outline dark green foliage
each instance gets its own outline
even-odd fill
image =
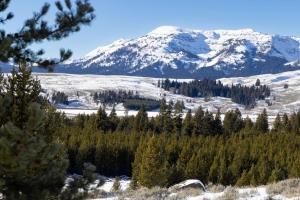
[[[148,110],[148,111],[156,109],[160,107],[160,101],[153,100],[149,99],[141,98],[139,99],[127,99],[125,103],[123,103],[123,106],[128,109],[133,110],[139,110],[141,107],[141,105],[144,105],[146,110]]]
[[[109,130],[110,126],[109,120],[107,114],[105,110],[105,107],[100,106],[100,107],[97,112],[95,122],[94,120],[94,125],[95,129],[99,129],[101,130],[105,133]]]
[[[148,123],[149,125],[148,118],[148,114],[147,114],[145,106],[142,104],[140,109],[135,118],[134,126],[134,130],[138,132],[146,132],[148,129]]]
[[[6,199],[30,199],[54,197],[59,195],[64,183],[68,161],[61,142],[57,136],[55,131],[59,129],[62,125],[57,119],[59,118],[58,114],[52,113],[52,121],[49,121],[51,108],[46,106],[46,102],[43,102],[39,95],[41,88],[38,80],[34,79],[31,75],[31,69],[26,67],[26,63],[22,63],[19,67],[18,71],[14,68],[9,76],[1,84],[1,88],[7,89],[2,93],[6,96],[0,99],[2,109],[0,115],[0,154],[1,158],[0,165],[0,191]]]
[[[226,135],[230,135],[230,134],[239,132],[243,127],[244,126],[242,118],[241,113],[237,107],[235,111],[230,111],[226,113],[224,118],[223,125],[224,132]]]
[[[62,140],[61,133],[63,126],[70,123],[63,115],[55,111],[55,107],[50,107],[39,95],[41,88],[38,80],[34,79],[31,74],[31,68],[27,68],[26,63],[22,63],[19,67],[18,71],[12,70],[11,75],[1,82],[1,88],[6,88],[6,90],[2,91],[5,96],[0,98],[0,158],[0,191],[4,196],[5,199],[46,199],[50,198],[59,199],[80,199],[84,193],[78,193],[78,187],[87,192],[90,182],[94,181],[94,173],[95,169],[92,165],[86,166],[83,177],[77,178],[70,182],[68,187],[61,193],[62,189],[65,184],[66,176],[66,171],[69,163],[66,152],[65,146]]]
[[[95,19],[94,10],[88,0],[80,0],[76,1],[76,7],[72,7],[70,0],[65,0],[65,2],[67,9],[63,8],[62,4],[58,1],[55,3],[58,10],[56,16],[54,25],[49,25],[43,18],[48,12],[50,8],[50,3],[45,3],[39,12],[35,12],[32,18],[23,20],[25,21],[22,27],[16,33],[6,33],[4,29],[0,29],[0,61],[7,62],[12,59],[16,64],[24,61],[32,63],[36,63],[39,67],[49,69],[47,70],[52,71],[54,66],[58,62],[47,59],[42,59],[41,57],[44,53],[43,49],[36,51],[36,52],[29,48],[32,44],[44,42],[45,41],[57,41],[67,37],[71,34],[80,30],[80,26],[85,25],[89,25]],[[72,54],[73,53],[69,50],[60,49],[60,62],[69,59]],[[10,1],[6,0],[0,0],[0,12],[4,12],[9,6]],[[10,12],[4,18],[0,16],[0,23],[6,23],[15,16]]]
[[[67,158],[66,141],[62,133],[63,127],[72,125],[71,120],[66,119],[64,115],[55,111],[55,107],[50,107],[44,99],[40,96],[41,88],[39,81],[31,76],[33,63],[52,72],[54,65],[58,63],[52,60],[42,59],[43,50],[33,51],[29,48],[30,45],[44,41],[55,41],[69,36],[71,33],[79,31],[81,25],[89,25],[94,18],[93,9],[87,0],[82,1],[78,0],[74,10],[69,0],[65,0],[66,10],[62,7],[61,2],[55,2],[59,11],[56,14],[55,24],[52,26],[48,26],[47,22],[42,19],[49,10],[50,4],[45,3],[40,12],[35,12],[33,18],[25,20],[24,25],[18,32],[14,33],[6,34],[2,28],[0,31],[0,61],[4,62],[13,61],[20,66],[12,69],[11,75],[4,79],[1,73],[0,78],[0,187],[0,191],[3,199],[82,199],[88,191],[90,183],[94,181],[96,177],[94,173],[95,168],[92,164],[84,164],[83,176],[73,178],[68,184],[66,188],[62,190],[65,185],[66,177],[66,172],[69,162]],[[61,49],[60,54],[60,62],[70,58],[72,51]],[[0,0],[0,12],[5,11],[8,7],[10,0]],[[9,12],[5,18],[0,17],[0,23],[4,24],[14,16]],[[103,178],[101,180],[99,185],[103,184]]]
[[[167,186],[168,170],[168,166],[162,147],[157,139],[155,135],[153,135],[149,141],[147,145],[147,147],[142,157],[142,162],[140,166],[140,172],[138,177],[138,181],[141,186],[146,186],[144,187],[152,188],[156,186],[165,187]]]
[[[93,126],[97,116],[79,115],[72,119],[69,125],[64,127],[62,131],[63,138],[66,138],[70,161],[78,167],[76,173],[82,170],[81,163],[90,161],[97,166],[97,172],[109,176],[127,175],[133,177],[129,186],[133,189],[143,186],[154,187],[154,185],[169,186],[189,178],[196,178],[205,183],[213,182],[228,185],[258,185],[288,178],[300,176],[299,165],[300,154],[298,150],[300,146],[299,123],[299,111],[284,119],[285,123],[280,123],[270,131],[267,123],[267,114],[264,110],[259,116],[255,123],[248,118],[243,119],[238,109],[226,113],[223,125],[220,120],[220,111],[214,116],[209,111],[203,111],[200,106],[194,115],[189,111],[183,121],[180,115],[176,115],[170,110],[170,106],[162,102],[160,111],[158,116],[148,119],[147,113],[142,106],[137,116],[124,117],[119,120],[115,132],[110,129],[106,132]],[[110,117],[107,122],[110,123]]]
[[[260,86],[260,79],[257,79],[255,85],[256,86]]]
[[[63,92],[56,92],[58,93],[53,93],[52,98],[52,102],[55,104],[63,104],[67,105],[69,104],[68,100],[68,96]]]
[[[143,98],[140,97],[137,92],[130,91],[120,90],[118,92],[110,90],[107,90],[102,92],[96,93],[98,92],[94,93],[93,97],[94,101],[98,103],[102,103],[103,105],[110,104],[108,105],[113,105],[117,103],[123,103],[123,105],[126,109],[133,110],[139,110],[143,104],[147,111],[152,110],[159,108],[160,104],[160,101],[155,100],[151,99]]]
[[[182,134],[186,136],[191,136],[192,134],[193,128],[192,117],[191,110],[190,108],[186,114],[185,119],[183,121],[183,127]]]
[[[172,81],[172,82],[168,79],[162,81],[164,90],[169,90],[169,88],[175,88],[178,94],[182,94],[186,96],[193,97],[201,97],[208,98],[217,96],[229,98],[234,102],[248,106],[254,106],[256,100],[262,100],[266,97],[270,96],[270,89],[265,85],[260,85],[259,78],[255,84],[250,87],[246,86],[241,86],[240,84],[228,86],[224,86],[220,81],[213,80],[206,78],[200,80],[196,79],[190,82],[177,82]]]
[[[259,114],[259,116],[257,118],[255,125],[255,129],[260,132],[264,133],[268,131],[269,130],[268,119],[267,113],[265,108],[261,114]]]
[[[106,180],[102,177],[93,172],[97,169],[93,165],[89,163],[85,163],[84,166],[83,175],[81,176],[75,175],[69,179],[71,179],[68,183],[68,187],[67,187],[63,190],[59,196],[59,199],[63,200],[74,199],[74,200],[85,199],[88,195],[88,193],[90,185],[89,183],[94,183],[96,179],[98,182],[97,187],[104,185],[105,181]],[[80,192],[78,192],[78,189],[83,190]]]

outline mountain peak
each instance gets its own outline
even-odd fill
[[[125,74],[145,76],[187,78],[192,77],[212,77],[217,78],[222,77],[251,75],[265,73],[276,73],[288,70],[298,69],[292,65],[284,65],[300,59],[300,38],[292,37],[285,37],[257,32],[251,29],[225,30],[203,30],[189,29],[172,26],[162,26],[139,38],[128,40],[120,39],[108,45],[97,48],[79,60],[66,63],[65,69],[73,69],[82,73],[113,74]],[[297,61],[295,66],[300,66]],[[72,68],[67,68],[70,66],[75,66]]]
[[[185,32],[189,32],[193,30],[189,29],[187,29],[174,26],[161,26],[157,28],[152,31],[148,34],[146,35],[167,35],[179,33]]]

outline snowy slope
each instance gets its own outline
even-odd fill
[[[202,76],[210,77],[245,76],[267,73],[276,73],[294,69],[300,66],[297,61],[300,57],[300,37],[292,37],[260,33],[250,29],[232,30],[220,30],[208,31],[187,29],[170,26],[162,26],[139,38],[129,40],[121,39],[106,46],[100,47],[92,51],[80,59],[67,61],[56,69],[56,72],[79,73],[85,73],[119,75],[133,75],[159,77],[192,78]]]
[[[40,80],[42,88],[46,90],[46,94],[50,99],[53,92],[58,91],[66,93],[69,96],[70,106],[57,105],[62,111],[71,116],[80,113],[85,113],[87,114],[96,113],[99,106],[92,100],[91,93],[107,90],[129,90],[138,91],[140,96],[147,98],[160,100],[164,95],[168,103],[171,99],[173,102],[180,101],[184,101],[186,108],[185,112],[190,108],[194,113],[201,104],[203,109],[215,113],[219,107],[223,114],[238,107],[241,111],[243,117],[250,117],[253,121],[266,107],[270,121],[274,120],[277,113],[281,114],[285,113],[290,114],[299,110],[300,106],[300,85],[300,70],[297,71],[280,73],[275,75],[271,74],[267,74],[263,75],[246,77],[236,77],[219,79],[224,85],[239,84],[251,86],[259,79],[262,85],[264,84],[271,88],[271,95],[269,101],[273,104],[269,107],[265,101],[258,101],[256,106],[252,110],[245,109],[243,105],[233,103],[230,99],[218,97],[211,98],[209,102],[202,98],[192,98],[175,94],[157,87],[158,78],[143,77],[121,76],[84,75],[64,74],[55,74],[39,73],[35,74]],[[116,108],[118,116],[125,116],[125,110],[121,103]],[[149,111],[147,116],[156,116],[158,111]],[[129,111],[128,115],[135,115],[138,111]],[[192,79],[178,79],[178,81],[188,81]],[[289,84],[288,88],[284,89],[284,84]],[[110,112],[111,107],[107,106],[107,112]],[[79,96],[76,95],[78,91]]]

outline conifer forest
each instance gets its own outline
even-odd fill
[[[119,119],[114,109],[109,113],[105,113],[105,109],[102,105],[96,114],[88,115],[80,114],[69,120],[61,113],[62,125],[57,134],[61,136],[67,148],[70,164],[67,173],[80,173],[82,169],[82,163],[91,162],[97,167],[97,172],[106,176],[115,176],[126,175],[132,177],[131,184],[132,189],[141,186],[152,187],[156,186],[167,187],[187,179],[198,179],[207,184],[209,182],[240,186],[253,185],[259,185],[300,176],[300,150],[300,112],[276,117],[273,127],[269,127],[268,120],[268,115],[265,110],[258,116],[255,122],[248,118],[242,119],[239,109],[227,112],[222,123],[219,112],[215,115],[202,109],[201,105],[193,115],[190,109],[183,119],[181,110],[174,108],[162,101],[159,113],[156,117],[148,118],[146,109],[143,105],[136,116],[126,116]]]

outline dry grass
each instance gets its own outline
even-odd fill
[[[210,182],[206,187],[207,190],[214,193],[222,192],[227,188],[221,184],[219,184],[215,185]]]
[[[121,193],[118,195],[118,199],[127,199],[125,198],[144,200],[162,200],[167,199],[170,193],[167,188],[165,188],[155,187],[150,189],[148,188],[141,188],[137,190],[126,190]]]
[[[270,195],[276,195],[280,194],[281,195],[289,198],[294,197],[300,197],[300,179],[290,179],[282,181],[281,181],[277,183],[271,184],[266,187],[266,192]]]
[[[103,198],[107,198],[108,197],[108,193],[106,191],[98,189],[96,189],[90,192],[89,193],[87,197],[89,199]]]
[[[187,188],[180,190],[176,192],[171,192],[170,189],[157,187],[149,189],[150,188],[141,188],[137,190],[125,189],[127,190],[119,191],[118,193],[106,192],[102,190],[95,190],[90,193],[88,197],[90,199],[114,197],[119,200],[127,199],[144,200],[186,200],[190,197],[195,197],[201,195],[203,192],[203,190],[199,188]],[[278,199],[278,196],[275,198],[276,195],[282,195],[283,197],[292,198],[295,200],[300,200],[300,179],[290,179],[272,184],[266,186],[266,191],[268,195],[264,200]],[[240,194],[238,188],[230,186],[226,187],[220,184],[214,185],[210,183],[206,187],[209,192],[213,193],[217,193],[224,192],[224,194],[214,199],[223,200],[227,200],[246,199],[255,197],[259,195],[258,190],[254,188],[245,190]],[[203,198],[203,200],[208,200],[208,198]]]
[[[225,189],[224,194],[224,195],[218,198],[221,200],[235,200],[239,198],[239,193],[237,189],[231,186],[229,186]]]
[[[187,188],[183,189],[179,191],[176,194],[172,195],[171,195],[167,198],[170,200],[183,200],[188,198],[189,197],[195,197],[201,195],[203,192],[203,190],[199,188]]]

